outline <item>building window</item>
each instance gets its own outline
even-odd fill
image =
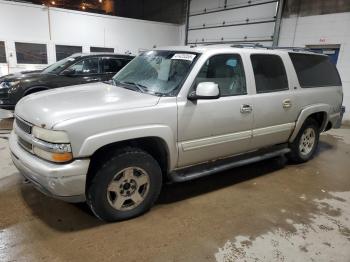
[[[4,41],[0,41],[0,63],[4,63],[8,62],[6,60],[5,43]]]
[[[41,44],[25,43],[15,42],[16,55],[18,64],[46,64],[48,63],[47,58],[47,49],[46,44]]]
[[[289,55],[296,71],[300,86],[304,88],[318,87],[327,86],[341,86],[341,81],[339,75],[334,64],[333,65],[327,56],[319,55],[305,54],[289,53]]]
[[[251,56],[251,60],[253,68],[257,93],[275,92],[277,91],[288,90],[288,82],[285,68],[282,59],[277,55],[253,54]]]
[[[73,54],[77,53],[81,53],[82,51],[82,47],[80,46],[76,46],[60,45],[56,45],[56,61],[58,61],[70,56]]]
[[[99,52],[112,53],[114,52],[114,48],[97,47],[96,47],[90,47],[90,52]]]

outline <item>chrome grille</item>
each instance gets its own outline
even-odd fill
[[[26,133],[31,134],[31,132],[32,126],[29,124],[25,122],[18,118],[16,118],[16,124],[18,128],[19,128]]]
[[[32,144],[31,144],[20,137],[18,137],[18,141],[19,145],[23,147],[24,149],[28,151],[32,151]]]

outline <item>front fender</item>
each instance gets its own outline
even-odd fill
[[[97,134],[91,136],[85,139],[82,145],[78,154],[80,156],[90,156],[100,148],[109,144],[120,142],[133,139],[137,139],[145,137],[156,137],[162,139],[165,143],[167,147],[167,152],[169,152],[169,160],[170,168],[173,169],[177,162],[177,152],[176,139],[175,135],[170,127],[163,125],[151,125],[147,126],[140,126],[136,127],[119,129]]]
[[[329,105],[325,104],[316,104],[303,108],[301,111],[296,122],[295,128],[289,139],[289,142],[293,142],[296,137],[298,134],[300,129],[305,121],[310,115],[315,113],[322,112],[326,114],[326,117],[323,122],[320,129],[322,132],[325,128],[328,122],[330,110],[331,109]]]

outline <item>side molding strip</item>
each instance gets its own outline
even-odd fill
[[[202,138],[200,139],[183,142],[181,144],[183,151],[188,151],[198,149],[205,147],[212,146],[224,143],[237,141],[239,140],[248,139],[252,137],[252,133],[250,129],[249,131],[246,131],[228,134],[218,136]]]

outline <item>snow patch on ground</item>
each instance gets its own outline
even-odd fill
[[[237,261],[328,261],[346,262],[350,261],[350,192],[332,192],[330,199],[314,200],[319,212],[313,215],[310,223],[304,224],[294,223],[291,219],[287,219],[287,223],[293,225],[296,231],[290,232],[280,228],[259,236],[252,240],[247,236],[238,236],[234,240],[226,242],[223,247],[219,249],[215,256],[216,260],[220,262]]]
[[[340,129],[332,129],[326,132],[327,133],[322,133],[322,135],[327,135],[327,134],[332,136],[342,141],[346,144],[350,145],[350,129],[342,128]]]

